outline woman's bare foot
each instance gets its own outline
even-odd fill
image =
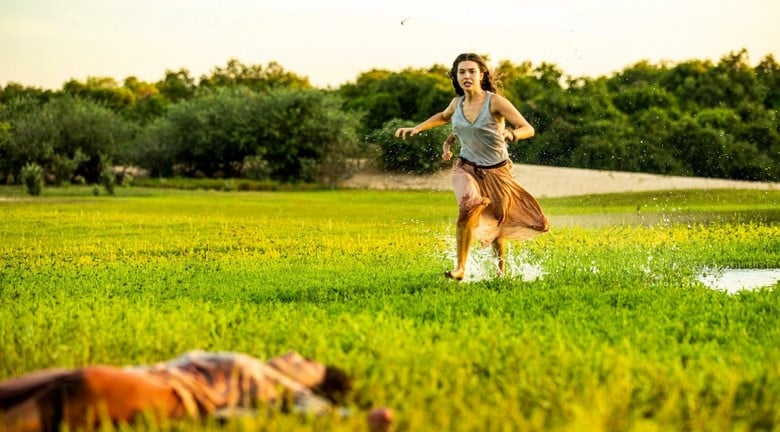
[[[454,270],[445,272],[444,275],[448,278],[460,281],[461,280],[465,277],[465,272],[462,268],[458,270]]]

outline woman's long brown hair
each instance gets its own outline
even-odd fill
[[[457,56],[448,75],[451,81],[457,95],[462,96],[465,94],[457,79],[457,73],[459,64],[464,61],[472,61],[478,64],[482,77],[480,84],[481,88],[487,91],[496,92],[496,84],[492,75],[484,59],[476,53],[464,53]]]

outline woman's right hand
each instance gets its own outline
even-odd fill
[[[398,138],[406,139],[407,135],[410,137],[412,137],[419,133],[419,129],[415,127],[401,127],[403,128],[398,128],[395,133],[395,136]]]
[[[451,159],[453,155],[451,148],[452,142],[453,144],[457,136],[452,132],[445,140],[443,144],[442,160],[447,161]]]

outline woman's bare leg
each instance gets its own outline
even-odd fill
[[[483,198],[482,203],[468,210],[461,209],[458,218],[456,230],[456,238],[457,268],[451,271],[445,272],[446,277],[458,280],[462,280],[465,275],[465,268],[469,251],[473,237],[473,231],[478,223],[481,213],[490,203],[489,198]]]
[[[493,248],[496,254],[498,267],[498,276],[505,276],[505,267],[506,245],[506,239],[498,237],[493,242]]]

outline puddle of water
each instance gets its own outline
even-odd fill
[[[727,268],[722,270],[706,269],[697,276],[697,280],[712,289],[724,291],[733,294],[743,290],[755,290],[763,288],[773,288],[780,280],[780,269],[731,269]]]

